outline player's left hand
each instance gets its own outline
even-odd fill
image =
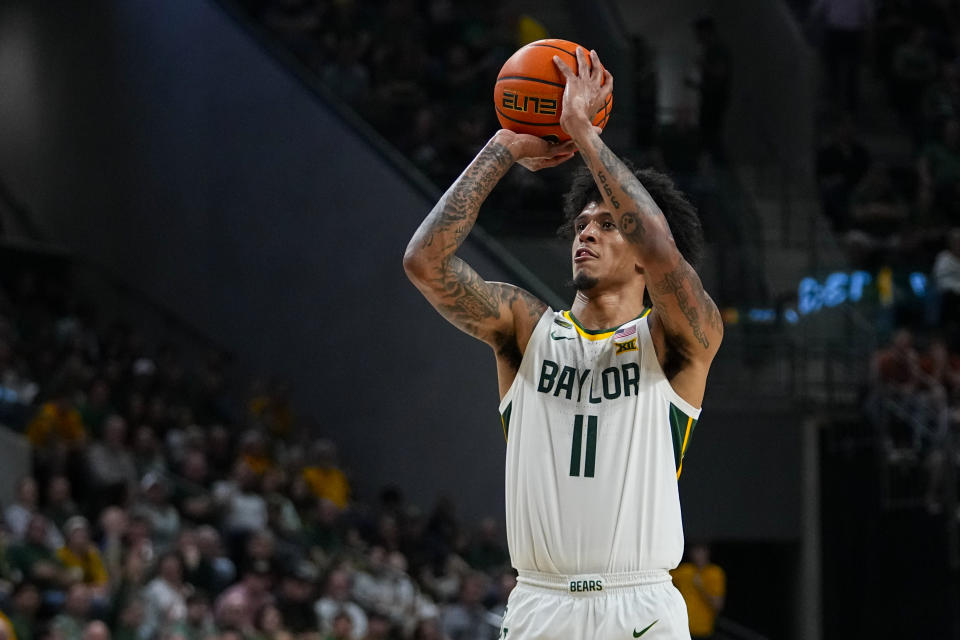
[[[560,123],[562,129],[574,139],[590,131],[593,126],[592,121],[594,116],[604,105],[613,88],[613,75],[603,67],[596,52],[592,50],[589,54],[581,46],[576,49],[578,72],[574,73],[566,63],[557,56],[554,56],[554,62],[560,72],[566,78],[566,85],[563,93]]]
[[[516,133],[502,128],[495,136],[498,142],[507,147],[517,163],[531,171],[537,171],[542,169],[556,166],[572,158],[577,151],[575,143],[569,141],[562,143],[552,143],[533,135]]]

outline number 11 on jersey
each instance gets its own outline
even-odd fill
[[[598,423],[597,416],[587,416],[587,427],[586,448],[583,467],[583,477],[594,477]],[[583,448],[583,430],[584,416],[579,414],[575,416],[570,459],[570,476],[580,477],[581,469],[581,460]]]

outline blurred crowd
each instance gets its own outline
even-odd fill
[[[493,106],[493,89],[500,66],[519,46],[548,36],[546,28],[536,17],[516,9],[507,1],[399,0],[343,1],[321,0],[240,0],[247,10],[283,41],[313,73],[342,101],[347,104],[440,185],[451,183],[498,126]]]
[[[944,0],[814,0],[808,14],[824,59],[823,114],[820,120],[823,141],[816,153],[816,171],[823,211],[844,240],[856,265],[868,268],[889,265],[930,271],[938,253],[946,247],[947,231],[960,227],[960,62],[960,4]],[[883,104],[870,104],[862,99],[862,85],[869,82],[876,87]],[[890,144],[900,138],[905,144]]]
[[[892,317],[879,334],[890,333],[889,339],[873,354],[866,408],[880,434],[891,463],[908,462],[927,468],[926,501],[931,511],[940,510],[944,495],[944,463],[960,454],[954,434],[960,435],[960,4],[951,0],[814,0],[806,6],[809,27],[825,62],[820,125],[825,137],[816,154],[816,170],[822,209],[843,241],[854,267],[867,270],[874,278],[881,308]],[[869,87],[881,103],[863,99]]]
[[[398,488],[390,487],[363,503],[353,493],[350,473],[339,465],[336,444],[294,413],[287,388],[279,383],[257,383],[241,394],[229,358],[216,350],[183,348],[168,336],[153,337],[135,326],[99,318],[100,309],[75,302],[65,279],[26,271],[0,280],[0,425],[26,435],[33,453],[32,472],[17,480],[14,499],[3,506],[0,522],[0,637],[4,640],[125,640],[462,639],[497,638],[502,611],[515,579],[495,520],[487,519],[472,530],[459,521],[454,503],[442,498],[430,512],[407,502]]]

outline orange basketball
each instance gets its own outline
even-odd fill
[[[497,116],[502,126],[515,132],[535,135],[554,142],[561,142],[571,139],[559,125],[565,79],[552,60],[556,54],[576,73],[578,69],[576,54],[577,43],[559,39],[545,39],[530,43],[516,51],[505,63],[499,72],[494,94]],[[593,120],[594,125],[605,127],[610,116],[612,105],[612,93],[602,108],[598,111]]]

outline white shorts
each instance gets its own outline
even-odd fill
[[[624,574],[566,576],[520,571],[517,585],[509,597],[499,637],[504,640],[628,640],[641,637],[645,640],[690,640],[686,605],[679,591],[673,585],[667,571],[654,571]]]

